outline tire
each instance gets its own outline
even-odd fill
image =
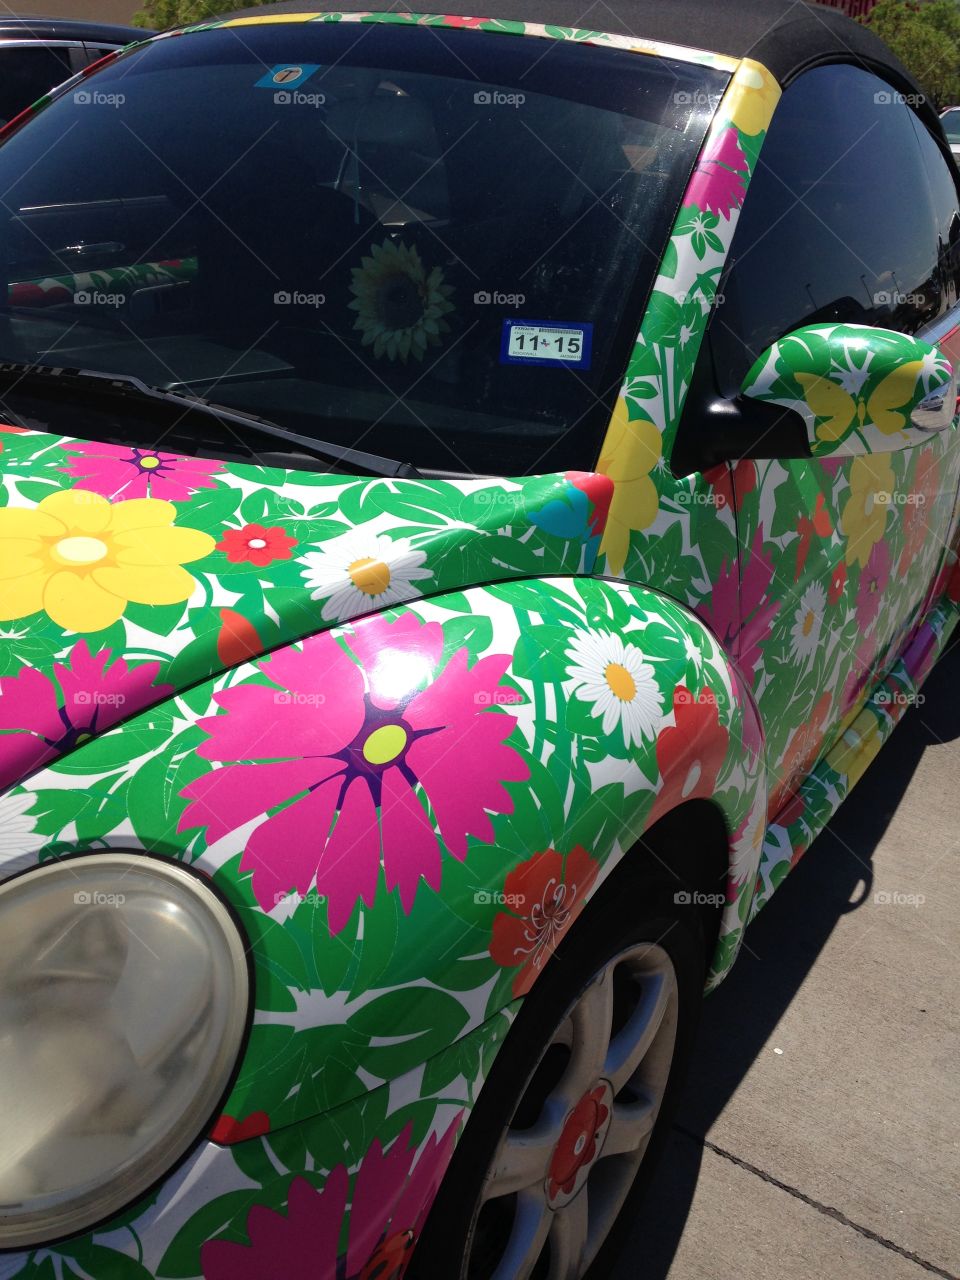
[[[697,1029],[706,970],[704,930],[696,908],[675,904],[673,890],[653,880],[624,889],[610,881],[578,921],[526,999],[484,1085],[411,1260],[409,1280],[606,1280],[667,1138]]]

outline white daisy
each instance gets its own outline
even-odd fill
[[[325,599],[322,614],[324,620],[342,621],[384,607],[415,599],[422,591],[414,584],[432,577],[432,571],[425,567],[426,553],[412,548],[409,540],[370,533],[360,528],[327,542],[320,550],[309,552],[301,558],[302,574],[314,600]]]
[[[791,629],[792,653],[795,660],[806,660],[811,658],[819,646],[827,597],[825,589],[819,582],[814,582],[806,587],[801,597],[800,604],[794,615],[794,622]]]
[[[46,842],[46,837],[35,833],[35,820],[27,813],[36,799],[35,795],[28,793],[8,795],[0,799],[0,868],[5,874],[24,869],[33,863],[35,854]]]
[[[610,735],[619,723],[622,728],[625,744],[628,748],[645,737],[653,739],[661,720],[663,698],[656,682],[653,667],[644,661],[641,651],[614,634],[592,630],[577,633],[567,654],[572,664],[566,669],[573,682],[570,692],[579,700],[593,704],[593,716],[602,717],[603,732]]]

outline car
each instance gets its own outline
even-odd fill
[[[941,122],[954,156],[960,155],[960,107],[953,106],[944,110],[941,114]]]
[[[0,18],[0,127],[17,116],[51,89],[109,53],[145,38],[153,32],[117,25],[73,20],[3,14]]]
[[[0,148],[0,297],[0,994],[0,1275],[225,1280],[525,1280],[609,1275],[667,1138],[703,1001],[733,966],[745,933],[911,707],[958,624],[959,177],[937,115],[877,37],[841,16],[783,0],[627,0],[582,30],[575,4],[489,0],[480,19],[452,0],[440,16],[266,7],[151,39],[69,82],[7,133]]]

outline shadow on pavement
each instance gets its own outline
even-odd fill
[[[701,1144],[800,988],[841,916],[858,908],[872,894],[872,855],[905,794],[926,748],[960,737],[960,637],[936,666],[924,687],[925,704],[908,712],[870,769],[782,887],[748,930],[744,948],[727,981],[706,1001],[694,1059],[672,1137],[658,1175],[611,1280],[664,1280],[685,1227],[699,1175],[704,1148]]]

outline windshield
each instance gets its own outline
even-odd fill
[[[508,474],[592,467],[678,202],[727,76],[714,70],[645,55],[537,39],[408,26],[311,23],[220,29],[163,39],[124,56],[43,110],[0,148],[0,298],[0,359],[126,373],[155,386],[185,389],[321,439],[406,460],[421,469]],[[220,456],[235,457],[236,438],[227,435]]]

